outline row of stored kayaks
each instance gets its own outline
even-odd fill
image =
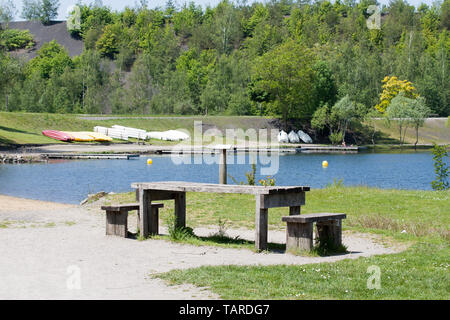
[[[70,132],[54,130],[43,130],[42,134],[50,138],[66,142],[74,141],[83,142],[91,142],[95,141],[102,142],[112,141],[113,139],[101,133],[97,132]]]
[[[89,142],[96,141],[103,142],[112,141],[113,139],[122,140],[127,140],[130,138],[134,138],[143,140],[152,139],[171,141],[179,141],[189,139],[189,134],[185,131],[178,130],[158,131],[154,131],[148,132],[145,130],[128,127],[114,125],[110,128],[98,126],[94,127],[94,132],[72,132],[53,130],[45,130],[41,133],[46,136],[60,141],[69,142],[73,141],[82,142]]]

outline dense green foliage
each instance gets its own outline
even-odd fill
[[[422,5],[417,9],[402,0],[395,0],[382,9],[381,29],[368,29],[366,21],[369,15],[366,8],[375,1],[364,0],[359,3],[338,1],[294,2],[290,0],[275,0],[265,3],[241,4],[224,0],[215,7],[202,8],[192,3],[176,8],[169,2],[164,8],[150,9],[144,5],[115,12],[104,6],[82,5],[73,14],[69,27],[70,34],[83,38],[85,49],[81,56],[71,58],[55,42],[28,63],[20,63],[0,52],[0,70],[8,68],[7,63],[21,64],[19,75],[2,80],[0,94],[9,96],[8,110],[47,112],[166,114],[212,114],[267,115],[310,120],[319,108],[325,116],[337,102],[345,97],[351,101],[350,108],[357,106],[358,112],[365,114],[379,104],[384,77],[391,76],[411,82],[433,114],[447,116],[450,111],[449,63],[450,51],[450,36],[448,30],[449,0],[429,7]],[[345,128],[358,115],[333,122],[331,131],[345,139]]]
[[[7,29],[0,32],[0,49],[2,48],[10,51],[25,48],[32,48],[34,44],[33,38],[28,30]]]
[[[434,144],[432,152],[433,155],[434,167],[436,175],[436,179],[431,182],[432,188],[435,190],[446,190],[450,188],[450,184],[447,180],[449,175],[450,169],[444,160],[448,157],[447,146],[441,146]]]
[[[0,24],[3,24],[7,26],[10,21],[13,20],[14,16],[15,16],[16,10],[15,6],[12,0],[0,0]]]
[[[59,4],[59,0],[23,0],[23,6],[22,17],[27,20],[40,20],[43,24],[47,24],[57,16]]]

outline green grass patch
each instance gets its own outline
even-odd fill
[[[183,129],[188,130],[192,138],[194,131],[194,121],[202,121],[204,131],[214,128],[225,130],[228,128],[241,128],[243,129],[267,127],[269,120],[263,117],[255,117],[245,116],[241,117],[231,116],[209,116],[183,117],[179,116],[175,117],[166,116],[149,119],[141,116],[125,117],[118,119],[96,120],[94,118],[90,119],[85,115],[63,114],[33,113],[11,112],[0,112],[0,144],[6,145],[17,144],[41,144],[64,143],[41,135],[43,130],[78,131],[92,131],[95,126],[102,126],[109,127],[113,125],[120,125],[143,129],[149,131],[162,131],[178,129]],[[163,141],[152,139],[146,143],[161,145],[171,145],[178,144],[178,142]],[[203,142],[207,144],[214,142],[207,139]],[[130,139],[129,142],[137,142],[137,139]],[[116,142],[122,142],[118,140]]]
[[[431,243],[421,242],[402,253],[328,263],[301,265],[249,266],[207,266],[184,270],[175,270],[154,276],[165,280],[172,284],[190,283],[200,287],[207,287],[224,299],[446,299],[450,299],[449,246],[442,243]],[[369,278],[372,274],[367,270],[371,266],[377,266],[380,271],[380,289],[369,289],[373,283]],[[369,279],[369,288],[367,284]]]

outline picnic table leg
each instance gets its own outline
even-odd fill
[[[148,219],[150,214],[151,208],[151,201],[150,192],[151,191],[140,188],[139,191],[139,204],[140,208],[139,213],[140,214],[139,225],[140,235],[145,238],[149,236]]]
[[[268,249],[267,248],[268,234],[268,209],[262,208],[260,207],[264,202],[264,195],[255,195],[256,201],[255,224],[255,246],[256,250],[260,251]]]
[[[176,226],[177,228],[181,227],[185,227],[186,223],[186,193],[184,192],[180,192],[176,194],[175,199],[175,212]]]
[[[323,243],[331,242],[332,245],[336,247],[340,246],[342,243],[342,226],[341,221],[339,218],[338,220],[334,220],[318,222],[316,223],[316,227],[317,233],[319,240]]]
[[[301,211],[300,206],[293,206],[289,207],[289,213],[290,217],[292,215],[300,215]]]

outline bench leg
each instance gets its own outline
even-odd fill
[[[145,238],[148,237],[149,233],[148,222],[149,213],[151,209],[151,201],[150,192],[147,190],[139,189],[139,217],[140,215],[139,223],[139,227],[140,235]]]
[[[186,196],[185,192],[181,192],[176,194],[175,199],[175,210],[176,228],[185,227],[186,223]]]
[[[320,243],[325,243],[330,242],[335,248],[339,247],[342,243],[342,226],[340,218],[339,220],[334,220],[319,222],[316,223],[316,227],[317,233]]]
[[[310,251],[313,247],[313,223],[291,223],[287,222],[286,241],[286,251],[298,251],[296,250],[305,251]]]
[[[149,226],[149,231],[151,235],[158,235],[159,233],[159,208],[155,207],[152,207],[151,210],[152,215],[149,218],[150,225]]]
[[[292,215],[300,215],[301,211],[300,206],[293,206],[289,207],[289,213],[290,217]]]
[[[150,235],[158,235],[159,233],[159,208],[155,207],[151,208],[152,215],[146,219],[147,223],[147,229]],[[140,225],[140,214],[138,209],[137,214],[137,225],[139,231]]]
[[[267,249],[268,235],[268,209],[261,208],[261,204],[265,202],[262,195],[256,195],[256,201],[255,224],[255,247],[257,251],[262,251]]]
[[[114,235],[124,237],[126,238],[128,233],[128,226],[127,221],[128,215],[128,211],[124,211],[118,212],[120,213],[110,211],[106,211],[106,235]]]

